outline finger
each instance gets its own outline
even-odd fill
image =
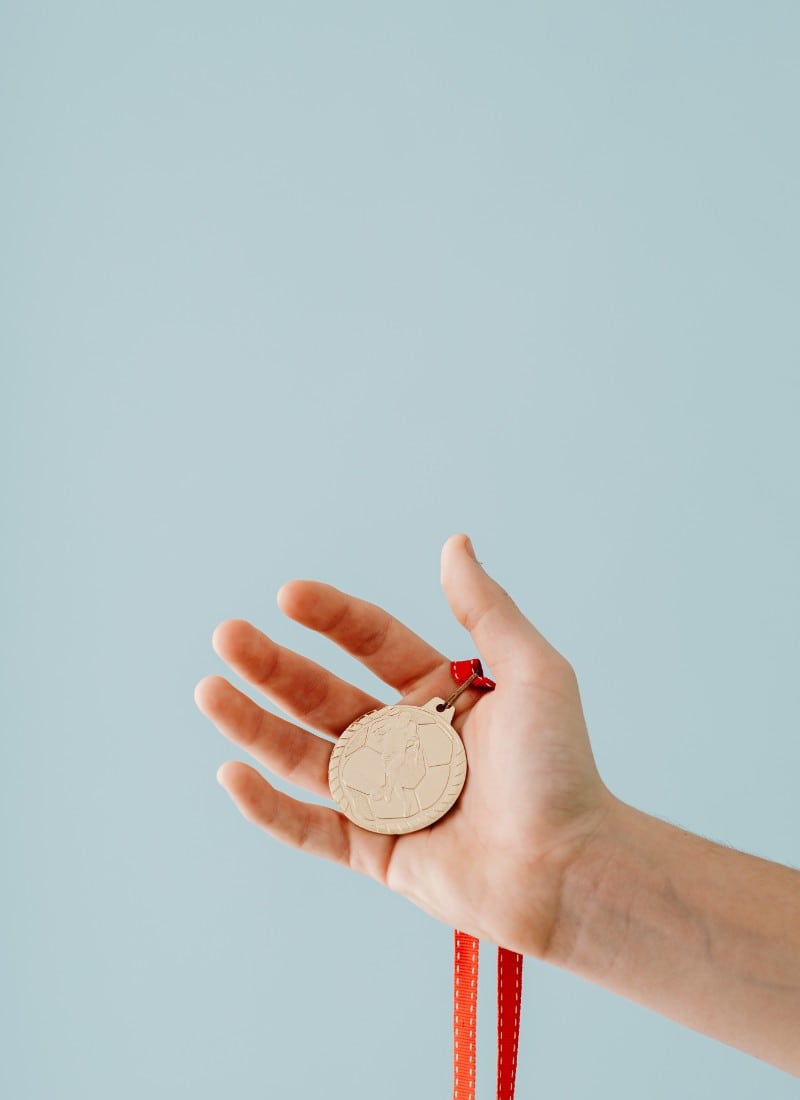
[[[332,743],[309,732],[266,711],[220,676],[209,676],[199,682],[195,689],[195,700],[199,708],[226,737],[247,751],[272,772],[314,794],[330,798],[328,772]]]
[[[251,624],[242,620],[229,620],[220,624],[213,633],[214,649],[233,669],[291,716],[330,736],[338,736],[356,718],[382,705],[379,700],[337,677],[312,661],[277,644]]]
[[[278,592],[278,605],[288,617],[324,635],[360,661],[386,683],[393,687],[403,696],[411,694],[418,683],[449,662],[443,655],[382,608],[347,594],[329,585],[318,582],[297,580],[289,582]]]
[[[476,559],[471,542],[465,534],[450,536],[442,549],[441,578],[446,597],[456,618],[470,633],[482,656],[491,668],[500,671],[501,666],[529,665],[534,661],[558,655],[556,651],[525,617],[505,590],[491,578]]]
[[[241,762],[229,762],[222,765],[217,774],[218,781],[225,788],[244,817],[284,843],[349,867],[385,883],[392,852],[397,838],[368,832],[353,824],[342,814],[330,808],[302,802],[274,789],[255,769]]]

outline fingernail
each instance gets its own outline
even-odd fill
[[[465,547],[467,551],[473,560],[477,562],[477,558],[475,552],[471,539],[466,535]]]

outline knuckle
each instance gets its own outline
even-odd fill
[[[388,635],[392,625],[392,620],[387,616],[385,620],[366,628],[358,641],[356,652],[356,657],[367,658],[372,657],[381,650],[386,643]]]

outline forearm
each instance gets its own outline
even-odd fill
[[[615,801],[599,834],[564,877],[558,917],[547,955],[549,961],[697,1030],[800,1076],[800,872],[725,848]]]

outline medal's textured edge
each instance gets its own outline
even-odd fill
[[[424,709],[408,704],[395,704],[369,712],[353,722],[343,731],[333,749],[329,763],[329,786],[332,797],[349,820],[366,831],[386,835],[401,835],[423,829],[441,819],[455,804],[465,783],[467,770],[466,752],[460,736],[451,724],[432,712],[438,724],[450,734],[453,740],[456,759],[452,767],[447,788],[435,805],[407,819],[397,818],[374,824],[366,824],[352,816],[349,810],[349,801],[339,778],[340,761],[349,738],[361,727],[369,724],[376,715],[385,711],[410,710]]]

